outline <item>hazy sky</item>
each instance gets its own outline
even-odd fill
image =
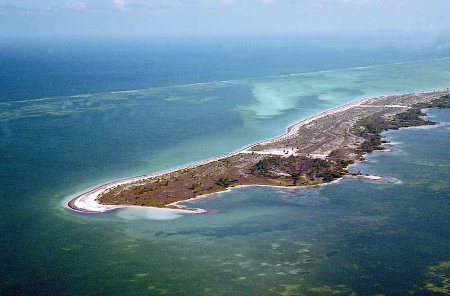
[[[391,31],[426,32],[438,33],[450,30],[450,0],[231,0],[0,0],[0,36],[13,36],[18,37],[31,36],[36,37],[52,35],[87,36],[163,36],[186,35],[282,34],[340,31],[346,32],[361,31]]]

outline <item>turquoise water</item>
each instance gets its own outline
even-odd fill
[[[233,151],[252,142],[280,134],[288,124],[326,109],[366,96],[446,88],[450,79],[450,58],[425,61],[269,77],[142,89],[126,92],[108,92],[4,102],[0,103],[1,192],[1,217],[0,290],[4,294],[109,294],[205,294],[232,295],[267,294],[348,295],[353,291],[360,295],[403,295],[409,292],[427,295],[420,287],[436,280],[426,275],[428,268],[449,260],[450,235],[449,230],[449,125],[427,130],[417,129],[388,132],[388,137],[396,144],[392,153],[377,153],[353,169],[400,179],[398,184],[380,184],[359,180],[347,180],[318,189],[283,190],[255,187],[237,189],[210,199],[200,200],[189,204],[217,210],[217,214],[199,215],[166,215],[158,217],[141,210],[120,210],[98,215],[78,214],[65,209],[61,204],[70,196],[107,180],[160,170]],[[431,111],[436,120],[450,122],[449,110]]]

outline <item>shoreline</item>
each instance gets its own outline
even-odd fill
[[[191,164],[185,165],[154,173],[125,178],[109,182],[93,188],[65,202],[68,208],[77,212],[88,213],[100,213],[121,208],[134,207],[170,210],[185,213],[204,213],[208,211],[197,208],[189,208],[179,203],[205,198],[228,191],[234,188],[254,186],[264,186],[288,188],[295,187],[317,187],[333,183],[345,178],[354,178],[369,179],[373,181],[378,181],[383,179],[383,177],[375,176],[367,176],[363,175],[357,176],[348,175],[330,182],[315,185],[301,186],[286,186],[251,184],[243,184],[227,188],[225,191],[215,192],[204,194],[188,199],[173,202],[162,207],[131,205],[114,205],[100,204],[97,200],[99,195],[109,189],[118,185],[123,185],[180,171],[188,170],[194,168],[243,153],[255,153],[251,149],[259,145],[271,144],[291,138],[295,136],[300,128],[310,123],[327,116],[337,113],[344,112],[355,107],[359,107],[365,103],[370,103],[374,100],[386,98],[390,96],[370,96],[372,97],[361,98],[345,104],[337,106],[301,120],[288,126],[283,134],[272,138],[253,143],[228,154],[195,162]],[[413,95],[435,94],[436,91],[428,92],[417,92]]]
[[[216,161],[248,151],[253,147],[282,140],[295,134],[298,128],[322,117],[354,107],[377,97],[366,97],[326,110],[315,115],[308,117],[288,126],[283,134],[272,138],[253,143],[230,153],[217,157],[199,161],[194,163],[155,173],[125,178],[109,182],[105,184],[95,187],[90,190],[79,195],[69,200],[66,204],[72,210],[85,213],[99,213],[125,207],[130,207],[127,205],[104,205],[97,202],[95,200],[99,193],[112,187],[159,176],[181,170],[189,169],[212,162]],[[178,206],[175,201],[174,206]],[[159,207],[151,207],[155,209]]]
[[[288,190],[292,190],[303,188],[319,188],[325,186],[331,185],[339,182],[345,179],[358,179],[382,183],[394,183],[388,178],[382,176],[365,174],[359,175],[349,174],[351,175],[346,175],[339,178],[330,182],[313,185],[286,186],[280,185],[270,185],[256,184],[250,185],[246,184],[229,187],[223,191],[210,193],[202,195],[192,198],[184,200],[174,202],[167,205],[168,206],[172,206],[184,208],[187,206],[179,205],[181,203],[194,201],[204,199],[211,198],[233,190],[235,189],[253,187],[267,187],[274,188],[282,190],[284,189]],[[161,208],[145,206],[137,206],[143,208],[154,208],[161,209]],[[137,207],[135,206],[123,206],[126,207]],[[208,210],[203,209],[205,214]],[[172,210],[170,207],[166,209]]]

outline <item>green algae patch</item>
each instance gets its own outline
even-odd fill
[[[326,285],[323,285],[314,287],[308,289],[308,292],[312,292],[313,294],[322,295],[347,295],[356,296],[357,294],[351,289],[345,285],[336,285],[332,286]]]
[[[284,290],[278,293],[278,295],[285,296],[297,295],[301,295],[303,294],[299,294],[299,290],[301,287],[301,285],[284,285]]]
[[[450,295],[450,261],[446,261],[437,265],[431,266],[427,271],[425,275],[428,282],[425,284],[424,289],[435,293],[440,293],[446,295]]]
[[[340,285],[327,285],[323,284],[318,286],[300,285],[283,285],[284,289],[276,294],[285,296],[290,295],[326,295],[324,296],[331,295],[335,295],[340,296],[340,295],[351,296],[355,296],[358,294],[347,286],[342,284]]]

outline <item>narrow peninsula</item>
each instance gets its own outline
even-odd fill
[[[74,210],[88,212],[100,212],[126,206],[145,206],[202,212],[202,209],[188,209],[176,204],[178,202],[227,190],[233,187],[245,185],[292,186],[307,186],[324,184],[346,176],[359,176],[348,172],[347,167],[354,162],[363,160],[366,153],[383,149],[381,132],[388,130],[416,126],[437,124],[423,119],[422,109],[431,108],[450,108],[450,90],[372,97],[358,100],[329,110],[301,121],[289,127],[284,134],[276,138],[251,145],[241,150],[222,157],[200,162],[181,168],[156,174],[140,176],[116,181],[97,187],[70,200],[68,206]]]

